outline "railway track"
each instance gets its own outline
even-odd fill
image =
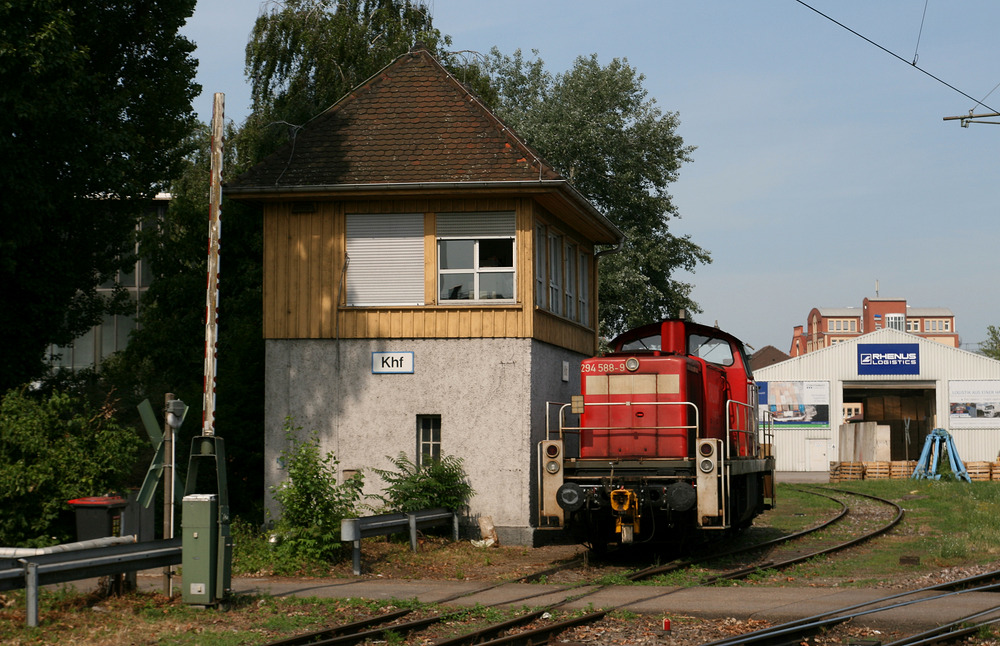
[[[824,523],[791,535],[713,555],[716,561],[723,556],[730,561],[757,552],[765,556],[755,558],[750,565],[716,572],[701,578],[695,585],[703,586],[749,576],[756,572],[778,569],[851,547],[889,531],[903,518],[902,508],[889,501],[849,491],[825,489],[821,492],[809,489],[801,491],[829,498],[841,506],[840,511]],[[567,630],[603,619],[611,612],[678,593],[687,588],[675,588],[594,612],[569,612],[568,608],[615,586],[590,583],[563,590],[563,599],[531,611],[526,610],[513,617],[452,636],[434,639],[435,646],[458,646],[468,644],[540,644]],[[376,619],[336,627],[269,643],[268,646],[297,646],[301,644],[340,646],[368,641],[393,641],[400,643],[409,636],[440,627],[468,614],[461,610],[407,620],[408,611],[401,611]],[[885,610],[872,608],[870,603],[854,608],[843,608],[823,616],[812,617],[729,640],[710,642],[715,646],[734,646],[738,643],[771,645],[788,643],[864,615]],[[883,603],[933,591],[931,598],[970,591],[994,590],[1000,587],[995,581],[983,584],[989,577],[1000,578],[1000,571],[965,581],[966,590],[954,590],[961,582],[942,584],[879,599]],[[660,566],[641,569],[626,576],[631,582],[644,581],[702,563],[700,559],[690,558]],[[495,605],[526,605],[531,599],[553,595],[551,589],[499,602]],[[537,580],[564,568],[579,566],[579,561],[572,562],[523,577],[518,582]],[[504,582],[438,601],[444,603],[476,595],[509,584]],[[847,530],[834,529],[852,514],[865,517]],[[997,622],[988,612],[981,616],[964,618],[966,622]],[[901,606],[925,600],[897,601]],[[898,646],[926,643],[899,641]],[[921,639],[941,639],[940,635],[927,635]],[[842,540],[836,536],[838,532],[850,535]],[[556,614],[567,618],[553,621]],[[865,504],[857,504],[859,498],[866,499]]]

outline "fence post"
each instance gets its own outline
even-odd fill
[[[417,552],[418,545],[417,542],[417,526],[416,515],[413,513],[407,513],[409,527],[411,551]]]
[[[27,623],[29,627],[37,627],[39,623],[39,593],[38,564],[31,562],[25,562],[26,601],[27,617]]]

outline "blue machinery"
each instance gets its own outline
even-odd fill
[[[956,479],[972,482],[953,442],[951,435],[944,428],[935,428],[926,438],[924,446],[916,467],[912,475],[913,479],[940,479],[941,475],[937,472],[942,451],[946,449],[951,469]]]

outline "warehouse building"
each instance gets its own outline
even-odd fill
[[[760,403],[774,416],[777,465],[778,471],[828,471],[831,462],[856,460],[855,448],[841,441],[840,425],[861,422],[873,422],[889,427],[888,459],[895,461],[917,460],[928,434],[935,428],[945,428],[951,435],[963,461],[996,461],[1000,452],[1000,361],[953,347],[910,333],[886,327],[756,370],[755,377],[761,384]]]

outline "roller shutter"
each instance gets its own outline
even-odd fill
[[[346,214],[346,235],[347,251],[350,261],[347,272],[346,289],[346,305],[355,306],[424,305],[424,269],[423,214]]]
[[[442,238],[481,238],[514,237],[516,229],[514,212],[476,212],[474,213],[442,213],[437,215],[437,237]]]

